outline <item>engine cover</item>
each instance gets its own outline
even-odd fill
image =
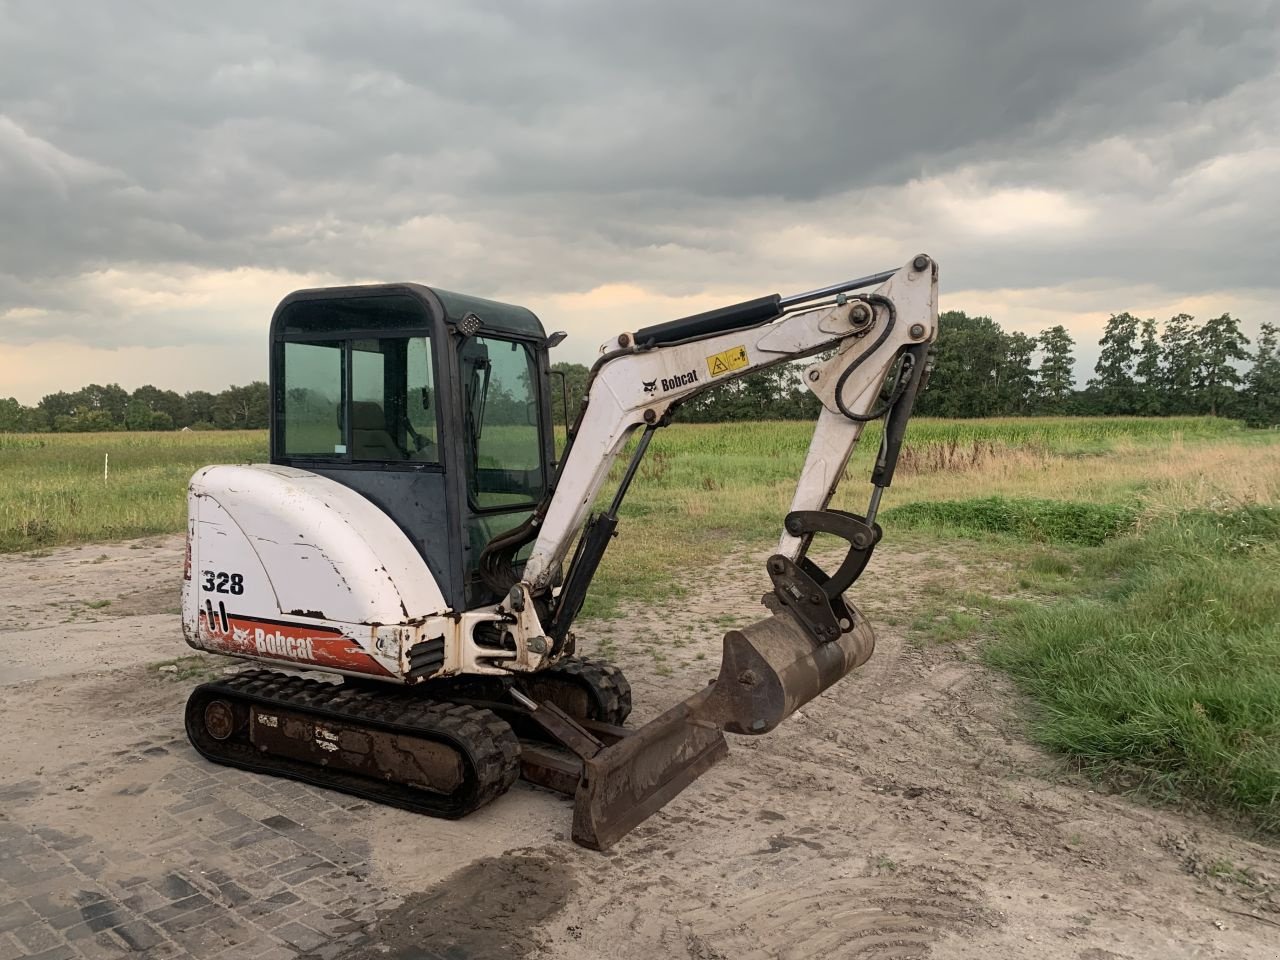
[[[233,466],[208,466],[195,474],[189,486],[187,555],[182,595],[184,635],[188,644],[197,649],[271,663],[404,681],[409,670],[408,650],[418,643],[446,636],[452,625],[444,598],[426,563],[394,522],[368,499],[332,480],[295,468],[271,465]]]

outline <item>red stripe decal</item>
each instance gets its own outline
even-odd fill
[[[200,614],[200,636],[206,648],[234,656],[258,657],[361,673],[387,676],[391,673],[356,642],[335,629],[301,624],[288,624],[264,622],[228,613],[227,618],[229,629],[224,631],[219,617],[214,616],[212,627],[203,609]]]

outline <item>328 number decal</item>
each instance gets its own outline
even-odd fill
[[[202,571],[203,582],[202,587],[203,591],[227,594],[240,595],[244,593],[244,579],[242,574],[210,571]]]

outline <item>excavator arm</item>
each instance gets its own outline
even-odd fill
[[[581,772],[576,789],[574,840],[596,849],[609,845],[672,798],[728,751],[722,732],[764,734],[870,657],[875,643],[871,627],[843,596],[863,570],[881,534],[875,520],[883,490],[890,484],[912,404],[923,382],[929,348],[937,333],[937,271],[933,260],[921,254],[900,269],[786,298],[776,295],[621,335],[603,345],[552,489],[526,524],[490,542],[480,564],[492,584],[508,591],[504,605],[520,628],[512,632],[519,649],[508,666],[527,672],[573,651],[570,628],[618,522],[618,509],[655,430],[667,424],[675,408],[706,390],[765,368],[812,357],[801,378],[823,405],[776,552],[766,566],[774,590],[763,597],[769,616],[725,635],[720,674],[714,682],[634,733],[608,744],[578,727],[551,704],[522,700],[531,717],[580,758]],[[828,507],[866,423],[883,418],[885,424],[865,516]],[[844,559],[830,575],[806,556],[812,538],[821,532],[844,538],[849,548]],[[593,516],[592,509],[631,433],[644,430],[609,507]],[[520,577],[515,577],[511,560],[531,540],[534,545]],[[562,585],[553,581],[575,538],[578,543]]]
[[[777,553],[793,564],[801,561],[814,531],[805,529],[828,505],[867,422],[888,415],[865,523],[873,526],[881,492],[889,485],[912,401],[924,372],[928,347],[936,337],[937,297],[936,263],[922,254],[900,269],[786,298],[773,296],[623,334],[605,343],[591,372],[587,391],[550,493],[526,525],[490,543],[482,563],[499,583],[514,551],[534,538],[534,545],[512,597],[545,595],[576,537],[583,533],[564,585],[558,592],[549,633],[558,638],[569,628],[617,522],[617,510],[654,431],[667,423],[679,405],[710,389],[769,367],[829,353],[802,371],[802,381],[823,404]],[[591,518],[591,510],[629,437],[638,429],[645,432],[609,509]],[[887,398],[882,397],[887,379],[897,372]],[[516,579],[507,572],[504,590]],[[854,292],[876,283],[871,293]]]

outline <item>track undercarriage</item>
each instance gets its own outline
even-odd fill
[[[630,687],[619,669],[601,661],[568,658],[553,669],[516,681],[473,677],[396,690],[379,683],[334,683],[257,669],[196,687],[187,702],[186,725],[191,743],[208,760],[260,773],[288,777],[427,815],[451,819],[461,818],[506,792],[517,778],[572,796],[579,790],[585,757],[630,735],[622,726],[631,709]],[[596,846],[588,835],[579,841]]]

